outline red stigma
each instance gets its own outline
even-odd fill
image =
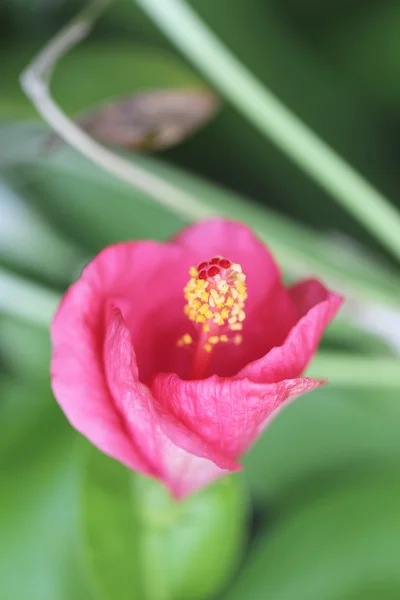
[[[221,273],[218,267],[217,266],[213,266],[208,269],[207,274],[208,277],[213,277]]]
[[[209,262],[210,265],[217,265],[220,259],[217,257],[213,257],[215,258],[212,258]]]
[[[231,262],[227,259],[221,259],[220,261],[219,259],[219,264],[222,268],[227,269],[231,266]]]
[[[208,263],[205,261],[199,264],[197,268],[198,272],[202,271],[204,269],[208,266]]]
[[[205,270],[203,270],[199,273],[198,278],[198,279],[205,280],[207,279],[207,274]]]

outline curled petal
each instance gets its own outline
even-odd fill
[[[163,407],[208,443],[218,452],[234,460],[243,454],[282,407],[298,396],[323,384],[323,382],[305,378],[300,378],[268,384],[260,384],[247,379],[226,379],[214,376],[204,380],[183,381],[175,374],[158,374],[154,380],[152,387],[153,393]]]
[[[324,331],[339,309],[343,301],[342,297],[326,289],[317,280],[305,280],[290,288],[289,292],[297,308],[299,319],[296,325],[292,328],[283,344],[273,348],[263,357],[248,364],[239,372],[238,377],[249,377],[253,382],[267,383],[296,378],[302,373],[314,355]]]
[[[102,361],[102,329],[99,325],[100,313],[92,286],[89,282],[80,279],[68,290],[52,323],[51,334],[53,349],[51,368],[52,387],[58,402],[71,424],[103,452],[115,458],[130,468],[151,475],[157,474],[131,441],[129,433],[115,406],[107,384]]]
[[[173,416],[159,406],[146,386],[139,381],[134,351],[129,332],[119,310],[115,308],[111,310],[107,328],[104,355],[108,383],[118,411],[125,424],[133,444],[140,449],[153,472],[166,483],[176,497],[181,497],[200,488],[230,471],[238,470],[240,466],[220,453]]]

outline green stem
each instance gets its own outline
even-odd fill
[[[242,113],[337,201],[352,214],[400,260],[400,215],[393,205],[377,190],[338,155],[267,89],[247,70],[214,35],[183,0],[136,0],[170,38],[206,76]]]
[[[305,376],[320,379],[327,379],[331,384],[355,387],[367,387],[374,386],[380,389],[400,389],[400,372],[399,359],[395,357],[386,357],[366,356],[320,351],[316,356],[311,365],[305,373]]]

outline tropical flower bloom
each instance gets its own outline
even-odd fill
[[[95,257],[65,294],[52,325],[52,384],[55,396],[72,425],[101,450],[133,470],[162,480],[176,497],[182,497],[241,467],[238,461],[282,407],[299,395],[320,386],[323,382],[300,376],[315,352],[323,332],[343,300],[315,280],[302,281],[290,287],[283,286],[279,270],[270,253],[248,228],[236,222],[214,219],[189,227],[167,244],[150,241],[128,242],[107,247]]]

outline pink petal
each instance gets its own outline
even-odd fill
[[[297,308],[300,319],[292,329],[282,345],[274,348],[262,358],[250,363],[241,370],[238,376],[250,378],[253,382],[266,383],[299,377],[303,372],[315,353],[325,328],[333,318],[342,304],[343,300],[340,296],[325,289],[317,280],[307,280],[299,283],[290,288],[289,292]]]
[[[292,379],[270,384],[259,384],[246,379],[223,379],[216,376],[203,380],[183,381],[175,374],[158,374],[154,380],[152,387],[153,394],[167,411],[171,411],[179,420],[194,431],[217,451],[235,460],[244,453],[283,406],[301,394],[320,386],[323,382],[305,378]]]
[[[52,323],[51,334],[53,349],[51,365],[51,378],[54,395],[71,424],[101,450],[131,468],[151,475],[155,474],[153,468],[142,455],[139,449],[132,444],[129,433],[114,404],[108,388],[103,366],[102,353],[102,341],[103,329],[101,323],[101,311],[91,285],[87,281],[79,280],[67,292]]]
[[[110,312],[105,344],[104,353],[108,383],[118,411],[125,424],[133,444],[139,449],[152,467],[152,471],[167,484],[176,497],[181,497],[198,489],[229,472],[241,468],[236,463],[220,453],[158,405],[148,388],[139,382],[136,361],[130,335],[119,310],[114,308]]]

